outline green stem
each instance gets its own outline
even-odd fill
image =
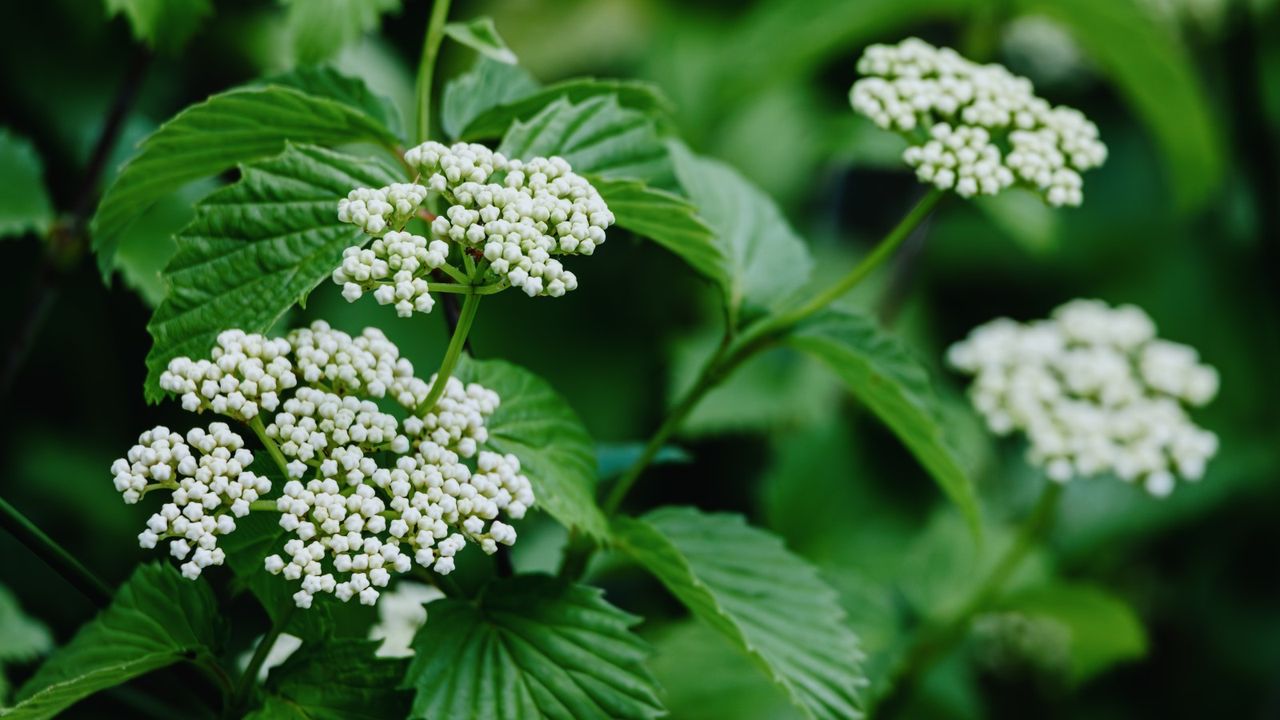
[[[289,477],[288,469],[287,467],[288,463],[275,441],[266,434],[265,429],[260,416],[256,416],[247,423],[265,447],[271,457],[278,467],[285,478]]]
[[[426,399],[415,409],[418,415],[426,415],[440,398],[460,356],[477,312],[482,294],[467,294],[465,298],[456,328]]]
[[[463,272],[455,268],[449,264],[445,264],[438,268],[437,269],[445,273],[460,283],[466,285],[470,283],[468,276]]]
[[[915,684],[946,652],[963,639],[973,617],[991,607],[1000,597],[1009,581],[1032,549],[1040,542],[1050,525],[1063,489],[1063,484],[1048,481],[1036,504],[1023,522],[1013,542],[1000,558],[982,583],[951,618],[921,633],[898,665],[889,684],[889,694],[880,701],[883,706],[887,701],[904,699]]]
[[[474,295],[485,295],[494,294],[501,291],[506,288],[500,283],[488,285],[476,285],[452,283],[428,283],[428,289],[433,292]]]
[[[250,503],[250,511],[265,511],[278,512],[277,505],[275,500],[260,499]]]
[[[418,114],[417,119],[418,142],[425,142],[430,136],[431,95],[435,65],[444,34],[444,28],[449,11],[450,0],[434,0],[432,10],[423,44],[422,53],[418,69],[416,90]]]
[[[4,527],[24,545],[96,605],[103,608],[110,604],[113,593],[109,586],[4,499],[0,497],[0,527]]]
[[[257,682],[257,676],[268,655],[294,613],[295,606],[289,605],[259,642],[237,685],[232,707],[239,711],[243,711]]]

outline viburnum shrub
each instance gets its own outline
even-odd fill
[[[159,554],[113,592],[67,554],[51,553],[57,568],[105,605],[100,615],[51,656],[18,693],[13,717],[50,717],[89,695],[174,662],[192,662],[216,689],[227,717],[650,718],[666,713],[634,617],[585,581],[601,552],[651,573],[689,611],[742,652],[809,718],[852,718],[871,710],[864,652],[833,589],[776,538],[733,515],[673,506],[625,514],[624,501],[701,401],[751,358],[784,345],[828,364],[856,399],[901,441],[982,537],[970,469],[954,446],[926,366],[870,319],[835,305],[883,264],[950,193],[965,199],[1023,188],[1053,207],[1081,205],[1085,173],[1107,159],[1098,128],[1081,113],[1037,96],[1029,80],[916,39],[866,49],[850,93],[853,110],[908,141],[901,159],[928,188],[872,252],[814,290],[807,251],[767,198],[728,167],[690,151],[660,121],[667,103],[649,87],[586,78],[539,87],[517,66],[488,21],[447,25],[448,2],[435,2],[417,83],[416,144],[406,143],[386,105],[356,80],[329,70],[301,71],[218,94],[179,113],[145,140],[105,194],[91,228],[99,256],[109,258],[122,229],[172,185],[240,168],[237,180],[200,201],[165,273],[169,292],[151,319],[146,397],[174,402],[193,417],[184,426],[147,428],[102,475],[138,513],[138,544]],[[1025,434],[1027,458],[1047,479],[1038,505],[957,611],[933,621],[888,668],[890,695],[916,678],[970,627],[993,666],[1030,653],[1046,668],[1071,664],[1062,626],[995,603],[1037,540],[1066,481],[1110,474],[1162,497],[1202,476],[1218,445],[1188,414],[1217,393],[1219,376],[1189,347],[1157,338],[1154,320],[1138,307],[1072,299],[1043,321],[993,320],[945,353],[951,368],[972,377],[971,402],[994,435]],[[481,313],[483,298],[510,290],[524,302],[572,303],[589,255],[649,251],[607,240],[620,232],[648,238],[685,261],[717,289],[723,308],[723,337],[651,437],[616,476],[599,476],[588,431],[552,387],[521,367],[467,351],[474,324],[504,321]],[[387,307],[380,325],[349,334],[322,320],[290,329],[280,322],[314,290]],[[545,513],[568,530],[556,574],[514,573],[509,554],[532,513]],[[418,315],[444,312],[452,335],[442,357],[405,357],[383,330]],[[217,603],[242,590],[259,602],[270,629],[247,649],[228,642]],[[441,112],[432,113],[434,62],[445,35],[479,52],[475,66],[445,85]],[[639,278],[607,302],[626,303],[662,284]]]

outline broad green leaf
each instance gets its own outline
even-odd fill
[[[881,331],[872,320],[860,316],[828,310],[805,321],[788,335],[787,344],[810,353],[830,366],[856,398],[890,428],[915,456],[948,496],[961,510],[976,533],[981,524],[972,480],[946,436],[942,412],[927,371],[899,341]]]
[[[177,53],[213,12],[212,0],[104,0],[108,18],[123,13],[131,27],[134,37],[153,49],[169,53]]]
[[[592,97],[575,104],[563,98],[548,105],[539,113],[527,121],[516,121],[507,131],[499,148],[500,152],[514,158],[557,155],[566,159],[576,172],[604,178],[641,180],[656,186],[670,185],[673,179],[670,157],[653,120],[642,112],[621,106],[616,95]]]
[[[860,716],[857,688],[863,683],[857,639],[846,626],[835,593],[820,579],[814,567],[788,551],[778,537],[748,525],[739,515],[707,514],[691,508],[662,508],[638,519],[620,518],[614,522],[614,539],[620,549],[652,573],[696,615],[752,657],[776,683],[787,691],[793,702],[813,718],[848,718]]]
[[[1089,585],[1058,582],[1017,593],[1000,602],[1001,609],[1052,619],[1066,627],[1070,634],[1071,680],[1077,683],[1085,681],[1116,663],[1142,658],[1147,652],[1146,634],[1139,618],[1125,601],[1104,589]]]
[[[717,243],[713,232],[697,215],[697,208],[681,196],[631,180],[592,178],[593,183],[615,216],[617,225],[652,240],[681,258],[698,272],[719,285],[726,284],[725,269],[727,264],[723,250]]]
[[[628,629],[640,620],[606,603],[599,589],[565,583],[544,575],[526,575],[490,582],[474,603],[448,597],[428,604],[428,621],[414,639],[415,654],[405,678],[405,686],[415,690],[412,718],[471,718],[487,720],[650,718],[663,715],[652,680],[643,664],[649,647]]]
[[[113,261],[124,283],[134,290],[152,310],[163,301],[168,292],[168,285],[163,275],[165,268],[177,250],[176,235],[194,219],[196,202],[220,186],[214,179],[208,178],[183,186],[176,191],[159,199],[136,219],[121,233]]]
[[[297,609],[292,596],[298,589],[298,583],[266,572],[264,565],[265,558],[273,554],[282,554],[288,534],[278,523],[279,515],[271,512],[255,512],[239,521],[235,532],[220,540],[220,545],[226,553],[226,563],[233,571],[238,581],[251,591],[275,623],[288,619],[284,631],[310,643],[349,637],[363,638],[375,619],[376,609],[354,602],[343,603],[330,594],[319,594],[308,609]],[[278,473],[269,473],[278,488],[282,485]]]
[[[683,720],[796,720],[805,716],[792,703],[784,690],[774,684],[760,681],[759,671],[748,657],[717,637],[714,631],[702,623],[688,620],[663,629],[649,639],[654,646],[654,655],[649,664],[662,690],[663,701],[673,717]]]
[[[221,620],[213,594],[205,582],[183,579],[170,564],[154,563],[140,566],[118,591],[111,605],[86,625],[64,646],[55,651],[16,695],[17,705],[4,713],[7,718],[50,718],[89,695],[182,660],[210,661],[221,636]]]
[[[639,442],[628,443],[596,443],[595,450],[598,477],[603,480],[615,477],[629,468],[640,458],[644,451],[646,444]],[[661,447],[651,461],[649,465],[676,464],[686,464],[692,461],[692,456],[683,448],[673,445],[666,445]]]
[[[542,112],[550,105],[561,99],[573,104],[597,98],[615,97],[622,107],[635,110],[659,122],[672,109],[669,101],[651,84],[638,81],[586,78],[579,78],[553,84],[539,90],[526,93],[495,106],[489,107],[469,121],[457,137],[468,140],[476,140],[501,138],[515,121],[527,121]]]
[[[457,22],[445,24],[444,33],[455,41],[472,49],[484,56],[505,64],[514,65],[518,62],[517,56],[508,47],[497,31],[493,18],[486,16],[482,16],[467,22]]]
[[[363,80],[346,75],[330,67],[306,66],[272,76],[254,85],[261,86],[280,86],[292,88],[312,96],[335,100],[362,112],[381,123],[395,135],[401,135],[400,113],[390,99],[374,92]]]
[[[180,356],[202,357],[210,350],[219,331],[234,327],[250,332],[265,332],[293,305],[301,300],[336,268],[346,247],[362,243],[366,238],[357,227],[337,221],[336,202],[354,187],[384,185],[394,181],[397,173],[383,162],[353,157],[316,147],[289,145],[280,156],[241,168],[242,180],[207,197],[196,207],[196,218],[177,237],[177,252],[164,273],[171,290],[147,326],[155,342],[148,356],[147,398],[153,401],[163,398],[157,381],[170,359]]]
[[[152,203],[186,183],[233,169],[237,163],[250,162],[281,153],[287,141],[325,145],[336,145],[366,141],[394,145],[398,139],[377,120],[343,102],[309,95],[289,87],[242,88],[216,95],[179,113],[142,142],[137,153],[123,168],[104,195],[91,227],[100,266],[106,274],[113,267],[111,259],[121,232]]]
[[[294,61],[301,64],[313,64],[329,59],[342,49],[378,27],[382,14],[399,10],[401,0],[283,0],[288,6],[285,22]]]
[[[538,83],[522,68],[493,60],[482,56],[476,62],[470,71],[452,79],[446,84],[442,97],[440,117],[443,130],[450,139],[458,139],[468,125],[483,113],[525,97],[537,90]],[[507,128],[503,127],[496,135],[501,135]]]
[[[1020,0],[1015,4],[1024,11],[1042,14],[1064,25],[1094,62],[1107,74],[1155,137],[1172,173],[1174,195],[1183,209],[1194,210],[1203,207],[1223,181],[1224,151],[1220,130],[1210,108],[1214,106],[1200,82],[1197,69],[1183,46],[1153,19],[1141,3],[1134,0]]]
[[[347,639],[305,644],[281,665],[270,672],[265,686],[266,698],[264,706],[247,716],[255,720],[285,720],[294,718],[312,720],[378,720],[407,717],[411,697],[397,687],[404,676],[406,661],[375,657],[378,641]]]
[[[563,398],[545,381],[520,367],[500,360],[474,360],[464,355],[455,375],[464,382],[475,382],[498,393],[502,402],[486,423],[489,435],[486,446],[498,452],[515,454],[533,487],[537,504],[563,525],[603,538],[607,531],[607,523],[595,500],[596,464],[592,439],[576,414]]]
[[[0,238],[22,235],[27,232],[42,234],[48,230],[53,218],[52,208],[44,182],[42,162],[33,145],[27,140],[0,128]]]
[[[47,627],[40,621],[24,612],[10,589],[0,583],[0,660],[0,664],[15,662],[28,662],[49,651],[53,644],[52,637]]]
[[[712,230],[725,258],[722,287],[730,318],[738,319],[744,306],[759,309],[771,308],[792,294],[806,282],[812,270],[812,261],[804,243],[791,227],[775,203],[732,168],[720,162],[696,155],[679,143],[671,143],[670,148],[678,179],[699,211],[700,217]]]

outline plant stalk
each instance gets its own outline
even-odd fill
[[[419,416],[426,415],[443,394],[446,383],[451,376],[462,351],[475,318],[482,295],[476,294],[467,294],[458,321],[458,323],[426,399],[417,407],[416,412]]]
[[[97,606],[104,608],[111,603],[113,593],[110,587],[87,568],[69,552],[57,543],[7,501],[0,497],[0,526],[5,528],[30,550]]]
[[[431,99],[434,71],[450,6],[450,0],[434,0],[425,36],[417,75],[416,94],[418,112],[417,117],[417,142],[424,142],[430,138]]]
[[[288,605],[279,620],[273,622],[271,627],[259,642],[249,662],[241,676],[235,690],[232,706],[236,711],[242,711],[249,700],[252,691],[257,682],[257,675],[274,645],[290,620],[295,610],[295,606]]]

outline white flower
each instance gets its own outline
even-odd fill
[[[223,423],[211,423],[207,432],[199,427],[190,430],[185,439],[162,425],[145,432],[125,457],[115,461],[111,467],[117,490],[121,492],[126,503],[136,503],[145,493],[159,489],[172,491],[170,500],[148,519],[146,529],[138,537],[140,546],[151,549],[164,540],[170,540],[170,555],[186,562],[180,567],[184,576],[195,580],[207,566],[224,564],[225,554],[217,545],[217,538],[235,531],[237,519],[249,513],[249,505],[271,489],[270,481],[245,469],[253,462],[253,454],[244,447],[243,439]]]
[[[280,394],[298,384],[288,355],[291,349],[289,342],[281,338],[270,339],[258,334],[247,334],[240,330],[228,330],[219,334],[209,360],[181,357],[171,360],[159,381],[162,389],[180,396],[184,409],[194,412],[208,410],[237,419],[248,421],[256,417],[261,410],[273,411],[278,407]]]
[[[1068,107],[1054,107],[1034,94],[1033,84],[998,65],[981,65],[967,60],[949,48],[937,48],[914,37],[895,45],[869,46],[857,66],[863,76],[850,89],[853,108],[883,128],[902,132],[913,143],[904,154],[905,161],[915,168],[920,179],[944,190],[954,189],[959,195],[995,194],[1017,182],[1038,192],[1051,206],[1078,205],[1082,202],[1082,172],[1104,163],[1107,148],[1099,141],[1097,127],[1080,113]]]
[[[1028,459],[1044,467],[1049,478],[1063,483],[1073,477],[1111,473],[1127,481],[1141,480],[1148,492],[1161,497],[1173,491],[1176,476],[1188,481],[1199,480],[1219,444],[1215,435],[1194,425],[1183,405],[1202,406],[1216,395],[1219,380],[1216,370],[1201,363],[1195,349],[1156,338],[1154,322],[1140,309],[1132,306],[1110,307],[1097,300],[1075,300],[1055,310],[1051,319],[1025,324],[1001,318],[974,329],[967,339],[949,348],[948,359],[955,368],[975,376],[970,397],[993,431],[1002,435],[1022,430],[1029,440]]]
[[[383,641],[376,653],[380,657],[402,658],[414,655],[411,643],[418,630],[425,624],[427,617],[426,604],[443,597],[442,593],[431,585],[409,581],[401,581],[390,591],[384,594],[378,605],[378,622],[370,628],[369,639]]]
[[[378,237],[393,229],[401,229],[417,213],[420,206],[427,196],[427,188],[416,184],[394,184],[380,189],[360,188],[352,190],[346,199],[340,200],[338,208],[338,219],[342,222],[351,223],[360,227],[371,236]]]
[[[416,312],[426,314],[435,306],[425,277],[432,271],[446,264],[449,252],[448,244],[438,240],[428,242],[426,238],[406,232],[392,231],[373,241],[368,247],[352,246],[344,251],[342,264],[332,272],[332,281],[343,286],[343,296],[350,302],[357,300],[366,292],[372,292],[377,302],[383,305],[393,304],[399,316],[408,317]]]

